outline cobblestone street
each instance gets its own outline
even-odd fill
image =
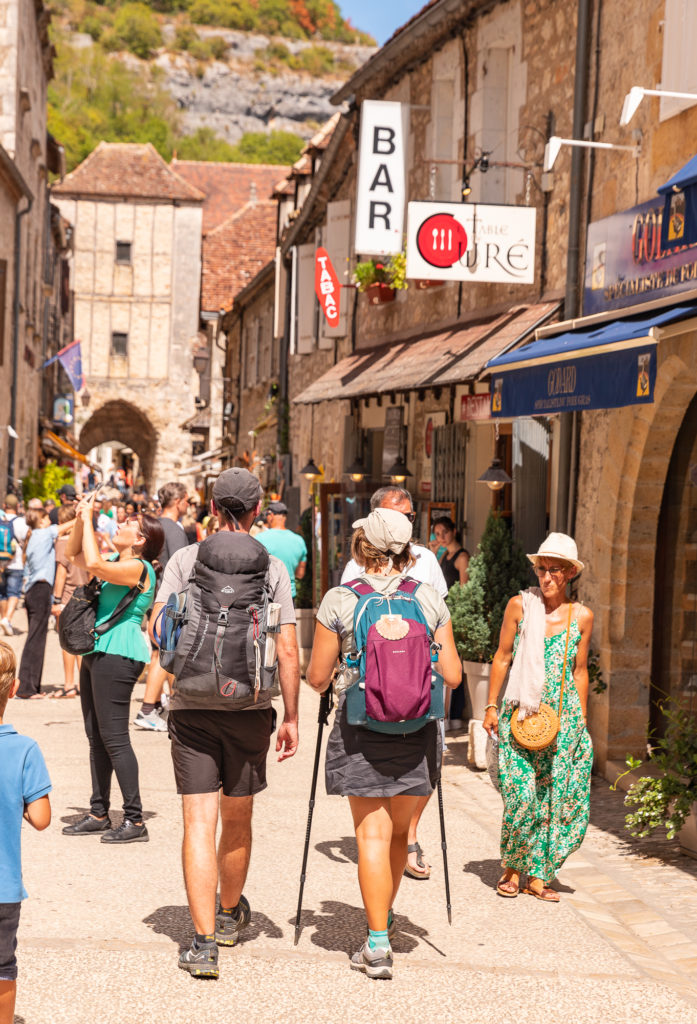
[[[86,809],[89,783],[87,754],[78,701],[12,702],[6,719],[41,743],[52,777],[54,821],[46,834],[27,829],[24,838],[25,881],[31,897],[23,906],[19,937],[18,1024],[89,1021],[104,1024],[135,1020],[208,1021],[221,1024],[233,1014],[252,1022],[363,1022],[382,1018],[410,1022],[520,1022],[638,1024],[697,1020],[697,864],[677,853],[675,844],[655,841],[636,844],[623,833],[621,796],[594,780],[591,827],[582,850],[567,862],[559,879],[563,902],[555,907],[522,897],[512,901],[497,898],[499,798],[485,775],[467,769],[465,736],[448,739],[444,784],[453,910],[452,928],[446,918],[436,803],[427,808],[420,839],[433,869],[429,882],[404,881],[398,904],[394,982],[377,985],[348,969],[347,957],[360,943],[365,925],[356,878],[356,853],[347,805],[320,792],[313,827],[301,941],[293,948],[293,926],[316,731],[316,696],[305,690],[301,706],[301,751],[291,763],[270,762],[270,786],[256,803],[254,848],[247,891],[253,910],[252,924],[238,948],[222,951],[219,983],[196,982],[176,968],[178,949],[192,937],[179,865],[180,809],[174,789],[166,735],[134,732],[151,843],[109,850],[92,837],[64,838],[59,829]],[[47,690],[60,681],[60,654],[55,633],[50,633],[43,686]],[[19,652],[22,635],[10,642]]]

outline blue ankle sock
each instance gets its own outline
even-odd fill
[[[387,930],[373,930],[369,929],[368,938],[369,947],[372,951],[377,948],[390,949],[390,944]]]

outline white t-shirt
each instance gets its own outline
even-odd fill
[[[23,571],[24,566],[22,545],[28,533],[28,528],[24,517],[15,516],[6,513],[5,519],[12,522],[13,535],[16,542],[16,548],[12,560],[7,564],[6,569],[16,571]]]
[[[442,598],[447,598],[448,590],[442,570],[434,554],[428,548],[418,545],[412,545],[411,550],[416,559],[416,564],[409,569],[407,575],[421,582],[430,584]],[[360,577],[363,571],[352,558],[347,564],[342,574],[341,583],[344,584]]]

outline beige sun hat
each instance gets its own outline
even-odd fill
[[[578,552],[575,540],[566,534],[553,532],[549,534],[535,554],[527,554],[527,558],[535,565],[539,559],[558,558],[574,565],[579,572],[584,569],[584,563],[578,559]]]
[[[406,516],[396,510],[378,507],[366,517],[353,522],[353,529],[363,528],[366,537],[371,544],[380,551],[387,552],[401,553],[410,541],[412,534],[412,524]]]

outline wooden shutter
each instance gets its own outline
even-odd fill
[[[315,348],[316,312],[316,300],[314,288],[315,254],[315,247],[314,242],[298,246],[297,291],[297,322],[298,326],[297,349],[298,354],[310,354]]]
[[[521,418],[513,421],[512,479],[512,510],[514,535],[526,552],[536,551],[546,534],[547,520],[547,482],[549,455],[549,432],[541,422],[532,418]]]
[[[456,523],[462,524],[464,516],[467,428],[466,423],[456,423],[434,428],[433,434],[433,501],[454,501],[456,505]]]
[[[669,91],[688,92],[697,92],[697,63],[694,56],[697,45],[697,4],[692,0],[666,0],[663,29],[663,52],[661,88]],[[663,97],[660,101],[660,121],[664,120],[694,105],[695,100],[685,100]]]

